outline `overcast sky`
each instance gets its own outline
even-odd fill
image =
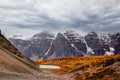
[[[91,31],[104,32],[110,32],[108,33],[115,32],[120,32],[120,0],[0,0],[0,28],[2,31],[2,33],[8,37],[16,34],[21,35],[26,38],[34,34],[44,30],[48,30],[52,32],[63,32],[67,30],[73,30],[83,35]]]

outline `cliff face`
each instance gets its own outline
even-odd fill
[[[91,32],[89,33],[85,36],[84,37],[80,35],[74,31],[70,30],[71,31],[67,31],[64,33],[59,33],[56,35],[52,33],[48,32],[42,32],[34,35],[34,36],[27,40],[18,39],[10,38],[10,40],[14,46],[18,49],[26,56],[32,59],[50,59],[62,57],[73,56],[88,56],[103,55],[107,55],[116,54],[120,52],[119,45],[120,47],[120,33],[108,34],[99,34],[95,32]]]

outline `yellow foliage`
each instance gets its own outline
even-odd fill
[[[105,66],[105,64],[110,64],[105,62],[110,59],[115,59],[120,58],[120,55],[112,55],[110,56],[92,56],[78,57],[73,56],[64,58],[59,58],[50,60],[46,60],[42,61],[43,60],[35,60],[33,61],[39,64],[50,64],[57,65],[63,68],[61,69],[64,70],[66,72],[68,72],[78,68],[81,69],[82,69],[87,72],[91,72],[90,71],[103,69]]]

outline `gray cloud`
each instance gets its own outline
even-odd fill
[[[28,29],[32,32],[31,30],[39,31],[44,30],[50,30],[56,32],[62,31],[70,29],[73,29],[79,32],[80,33],[85,33],[90,31],[107,32],[116,32],[120,31],[120,14],[119,16],[120,10],[120,0],[73,0],[75,1],[71,0],[0,0],[0,25],[1,30],[5,25],[6,29],[9,27],[13,27],[17,29]],[[14,28],[10,28],[12,29]]]

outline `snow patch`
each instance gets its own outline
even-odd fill
[[[114,55],[114,53],[106,51],[105,54],[106,55]]]
[[[111,41],[111,40],[110,36],[106,33],[98,33],[98,38],[101,40],[105,41],[106,43],[110,43]]]
[[[89,47],[87,47],[87,53],[91,53],[94,54],[93,49],[92,49]]]
[[[39,65],[39,68],[42,68],[47,69],[45,68],[52,69],[60,69],[61,67],[53,65]]]
[[[77,48],[73,45],[75,44],[71,44],[72,47]]]
[[[67,37],[67,35],[66,37],[63,33],[64,38],[68,40],[69,41],[70,41]]]
[[[74,44],[71,44],[71,45],[76,51],[81,52],[85,57],[85,54],[81,51],[76,48]]]
[[[110,52],[114,52],[116,50],[112,47],[110,47]]]
[[[112,47],[110,47],[110,51],[106,51],[105,54],[106,55],[114,55],[114,53],[115,49]]]
[[[52,46],[53,42],[53,41],[51,41],[49,49],[47,51],[44,56],[48,55],[49,52]],[[56,34],[54,38],[52,39],[55,40],[55,39],[57,36]]]
[[[52,46],[52,42],[51,41],[50,46],[49,48],[45,54],[45,56],[48,55],[49,52]]]

